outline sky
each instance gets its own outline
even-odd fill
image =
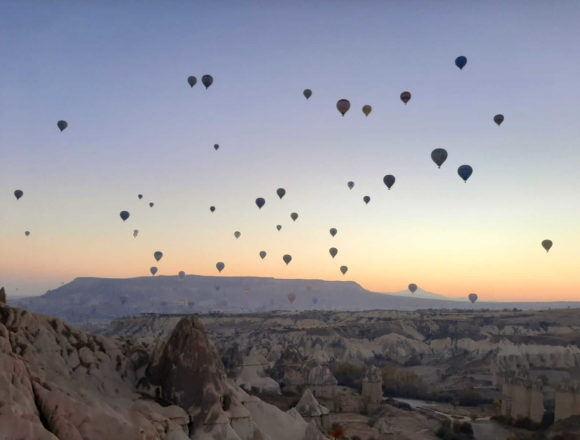
[[[475,291],[482,301],[580,300],[580,172],[580,125],[578,121],[580,61],[578,54],[580,3],[573,1],[424,1],[252,1],[84,2],[54,1],[0,2],[0,282],[11,295],[37,295],[80,276],[129,278],[148,275],[150,266],[158,266],[160,275],[192,274],[217,275],[216,262],[225,262],[224,276],[260,276],[354,281],[375,292],[396,292],[415,282],[423,290],[457,298]],[[429,156],[439,146],[449,151],[448,159],[439,170]],[[456,172],[462,163],[473,166],[473,175],[464,183]],[[342,118],[335,106],[338,99],[350,99],[351,109]],[[215,82],[206,90],[200,82],[203,74],[211,74]],[[382,182],[386,173],[397,177],[391,191]],[[462,71],[453,62],[459,54],[468,57]],[[407,89],[413,96],[405,106],[398,95]],[[63,118],[70,126],[61,133],[55,124]],[[548,254],[540,244],[550,238],[554,244]],[[492,119],[499,112],[506,118],[500,127]],[[372,104],[372,113],[365,118],[360,107]],[[192,89],[186,82],[191,74],[199,80]],[[266,205],[259,210],[253,200],[264,197]],[[157,264],[152,255],[158,249],[165,254]],[[280,186],[288,191],[282,200],[275,195]],[[294,257],[288,266],[281,259],[286,252]],[[308,101],[301,92],[308,87],[314,92]],[[124,209],[131,215],[124,223],[118,213]],[[17,188],[25,192],[19,201],[12,194]],[[339,249],[334,260],[327,250],[333,246]],[[291,211],[300,214],[297,222],[290,219]],[[332,226],[339,231],[334,238],[328,232]]]

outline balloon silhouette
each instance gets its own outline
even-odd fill
[[[352,181],[351,181],[347,182],[347,184],[348,188],[352,190],[353,186],[354,188],[355,183]]]
[[[546,251],[547,252],[549,251],[553,244],[551,240],[547,239],[541,242],[542,246]]]
[[[331,236],[333,236],[334,237],[337,233],[337,229],[335,228],[330,228],[329,233],[330,231]]]
[[[183,280],[185,277],[185,272],[183,271],[181,271],[178,273],[179,279]]]
[[[138,199],[142,199],[143,197],[143,195],[142,194],[138,194]]]
[[[133,237],[136,238],[139,232],[138,230],[134,230],[133,233]]]
[[[15,196],[17,200],[21,198],[23,195],[23,191],[21,190],[15,190],[14,192],[14,196]]]
[[[363,199],[364,203],[367,204],[370,202],[370,197],[368,196],[364,196]]]
[[[498,126],[501,125],[504,120],[504,116],[501,114],[496,114],[493,119],[494,121]]]
[[[154,266],[150,268],[150,271],[153,276],[155,276],[155,275],[158,271],[157,267],[154,267]]]
[[[235,230],[234,235],[237,240],[241,235],[242,234],[238,231],[236,231]]]
[[[373,108],[369,105],[365,105],[362,107],[362,111],[367,118],[370,113],[371,113],[372,109]]]
[[[129,217],[130,215],[128,211],[121,211],[120,214],[121,219],[124,221],[126,221]]]
[[[29,237],[28,236],[30,235],[30,231],[25,231],[25,236]]]
[[[407,104],[411,98],[411,93],[407,91],[405,91],[401,93],[400,97],[401,101],[405,104]]]
[[[448,155],[446,150],[442,148],[437,148],[432,151],[431,156],[432,159],[435,164],[440,168],[442,164],[446,161]]]
[[[154,205],[153,201],[152,203],[151,201],[149,204],[150,207],[153,207]]]
[[[216,152],[219,148],[220,147],[219,144],[214,144],[214,150],[216,150]]]
[[[260,250],[259,255],[261,258],[262,259],[264,259],[265,258],[267,254],[266,251],[261,251]]]
[[[207,74],[202,76],[202,82],[206,89],[207,89],[212,85],[213,81],[213,77],[210,75]]]
[[[473,171],[472,167],[468,165],[463,165],[458,168],[458,173],[461,178],[466,182],[471,175]]]
[[[283,256],[283,260],[286,264],[287,265],[291,262],[292,258],[291,255],[287,254],[286,254],[284,255]]]
[[[345,275],[348,270],[348,267],[346,266],[342,266],[341,265],[340,270],[343,275]]]
[[[161,251],[157,251],[153,254],[155,259],[158,263],[163,256],[163,253]]]
[[[478,295],[474,293],[470,293],[468,296],[468,298],[472,304],[476,302],[478,298]]]
[[[276,227],[278,231],[280,231],[282,227],[281,225],[277,225]]]
[[[187,81],[191,88],[192,87],[197,83],[197,78],[194,76],[189,76],[187,80]]]
[[[218,271],[219,272],[220,272],[225,268],[225,264],[222,262],[218,262],[217,264],[216,262],[216,267]]]
[[[294,303],[296,298],[296,294],[292,292],[287,295],[287,296],[290,303],[292,304]]]
[[[417,285],[413,283],[409,284],[408,289],[412,292],[410,293],[415,293],[415,292],[417,289]]]
[[[259,209],[260,209],[264,206],[265,202],[265,199],[263,198],[257,198],[255,201],[256,204]]]
[[[344,99],[341,99],[337,102],[336,107],[343,117],[347,111],[348,111],[350,107],[350,103],[348,100]]]
[[[298,217],[298,214],[295,212],[294,212],[290,214],[291,219],[294,221],[296,221]]]
[[[68,127],[68,123],[67,122],[63,120],[59,120],[57,123],[57,127],[59,128],[61,132],[65,130]]]
[[[308,99],[311,97],[312,93],[313,92],[309,89],[305,89],[303,92],[303,94],[307,100]]]
[[[337,248],[333,247],[329,249],[329,252],[332,258],[333,258],[337,255],[338,251]]]
[[[283,188],[278,188],[276,191],[276,192],[280,199],[282,199],[286,193],[286,190]]]
[[[210,212],[212,212],[212,214],[215,210],[216,209],[215,206],[210,206]]]
[[[460,56],[455,59],[455,63],[458,68],[461,69],[465,66],[467,62],[467,58],[464,56]]]
[[[384,184],[385,184],[390,191],[391,188],[395,182],[395,177],[392,175],[385,175],[383,179]]]

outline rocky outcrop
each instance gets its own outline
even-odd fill
[[[265,369],[269,367],[269,363],[261,354],[252,352],[250,355],[243,357],[242,364],[235,384],[242,386],[247,391],[255,390],[261,393],[267,393],[280,394],[280,389],[279,384],[265,373]]]
[[[580,416],[580,383],[575,383],[561,386],[556,392],[555,403],[555,421],[564,420],[574,416]]]
[[[515,379],[505,379],[502,390],[502,415],[516,419],[524,418],[528,418],[534,422],[539,423],[541,422],[545,412],[544,403],[543,387],[540,381],[532,383],[526,380],[513,378]]]
[[[362,403],[367,413],[372,413],[378,409],[381,403],[383,396],[381,371],[374,366],[367,369],[365,376],[362,381]]]
[[[329,414],[329,410],[318,402],[310,389],[306,389],[297,405],[295,407],[299,414],[308,422],[312,422],[323,432],[327,432],[330,427]]]

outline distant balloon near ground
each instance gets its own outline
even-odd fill
[[[310,89],[306,89],[303,91],[303,95],[304,95],[306,99],[309,99],[312,95],[312,91]]]
[[[282,199],[286,193],[286,190],[283,188],[278,188],[276,191],[276,193],[280,199]]]
[[[128,211],[121,211],[120,214],[121,219],[124,221],[125,221],[129,218],[130,214]]]
[[[135,229],[133,232],[133,236],[135,239],[138,235],[139,231]]]
[[[347,182],[347,185],[350,190],[352,190],[352,189],[355,185],[356,184],[352,181],[348,181],[350,182]]]
[[[67,122],[63,120],[59,120],[57,123],[57,127],[59,128],[61,132],[65,130],[68,127],[68,123]]]
[[[315,297],[312,299],[312,303],[315,305],[317,304],[319,300],[317,299],[319,298]]]
[[[496,114],[493,119],[494,121],[498,126],[501,125],[504,120],[504,116],[501,114]]]
[[[362,111],[367,118],[372,111],[372,107],[369,105],[365,105],[362,107]]]
[[[417,285],[413,283],[412,283],[410,284],[409,284],[408,288],[411,293],[415,293],[415,292],[417,289]]]
[[[467,62],[467,58],[464,56],[458,56],[455,60],[455,64],[461,71]]]
[[[263,259],[265,258],[267,254],[266,251],[260,251],[259,254],[260,258]]]
[[[179,279],[183,280],[185,277],[185,273],[184,271],[180,271],[178,274]]]
[[[23,191],[21,190],[15,190],[14,193],[14,195],[18,201],[23,195]]]
[[[30,235],[30,231],[25,231],[25,236],[29,237],[28,236]]]
[[[225,268],[225,264],[222,262],[218,262],[217,264],[216,262],[216,267],[218,271],[219,272],[220,272]]]
[[[255,202],[258,208],[260,209],[264,206],[265,202],[265,199],[260,197],[255,200]]]
[[[468,180],[471,175],[473,171],[472,167],[468,165],[463,165],[458,168],[458,174],[464,181],[465,182]]]
[[[220,148],[219,144],[214,144],[214,150],[216,151]]]
[[[470,293],[468,296],[468,298],[472,304],[476,302],[478,299],[478,295],[474,293]]]
[[[385,175],[383,179],[384,184],[385,184],[390,191],[391,188],[395,182],[395,177],[392,175]]]
[[[369,203],[371,199],[370,198],[369,196],[364,196],[363,199],[364,203],[367,204]]]
[[[348,270],[348,267],[346,266],[342,266],[341,265],[340,270],[343,275],[345,275]]]
[[[189,76],[187,80],[187,81],[191,88],[192,87],[197,83],[197,78],[194,76]]]
[[[334,237],[337,233],[337,229],[335,228],[330,228],[329,233],[330,231],[331,236]]]
[[[213,78],[211,75],[207,74],[202,76],[202,82],[206,89],[207,89],[211,86],[213,82]]]
[[[541,242],[542,246],[546,251],[546,252],[550,252],[549,251],[553,244],[551,240],[547,239]]]
[[[348,100],[344,99],[341,99],[337,102],[336,107],[343,117],[350,108],[350,103]]]
[[[294,212],[293,211],[290,215],[291,219],[294,221],[296,221],[298,217],[298,213]]]
[[[446,150],[442,148],[437,148],[433,150],[431,154],[431,158],[436,165],[440,168],[442,164],[447,160],[448,154]]]
[[[276,224],[276,228],[279,232],[281,230],[282,226],[278,224],[277,226]]]
[[[161,251],[157,251],[153,254],[155,259],[158,263],[163,256],[163,253]]]
[[[282,258],[286,265],[287,265],[291,262],[292,258],[291,255],[287,254],[284,254]]]
[[[237,240],[241,235],[242,234],[238,231],[236,231],[235,230],[234,235]]]
[[[153,266],[153,267],[150,268],[150,271],[153,276],[155,276],[158,271],[158,268]]]
[[[409,101],[411,98],[411,93],[407,91],[405,91],[401,93],[400,96],[401,101],[406,105]]]
[[[212,212],[212,214],[215,210],[216,209],[215,206],[210,206],[210,212]]]
[[[290,303],[292,304],[294,303],[296,298],[296,294],[292,292],[287,295],[287,296]]]
[[[337,255],[338,251],[337,248],[333,247],[332,246],[329,250],[329,252],[332,258],[333,258]]]

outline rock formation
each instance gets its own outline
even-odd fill
[[[382,379],[380,371],[374,365],[367,369],[367,370],[362,382],[362,402],[367,413],[372,413],[378,409],[382,401],[383,396],[382,385]]]
[[[0,304],[6,304],[6,296],[5,289],[6,288],[2,287],[0,289]]]
[[[575,383],[561,386],[556,392],[555,403],[555,421],[563,420],[573,416],[580,416],[580,383]]]
[[[502,408],[501,406],[502,415],[516,419],[523,418],[528,418],[534,422],[539,423],[541,422],[545,412],[544,403],[543,386],[540,381],[532,383],[526,380],[515,378],[505,378],[502,390]]]
[[[329,410],[318,402],[310,389],[306,389],[297,405],[295,407],[299,414],[308,422],[312,422],[323,432],[327,432],[330,427],[329,414]]]

